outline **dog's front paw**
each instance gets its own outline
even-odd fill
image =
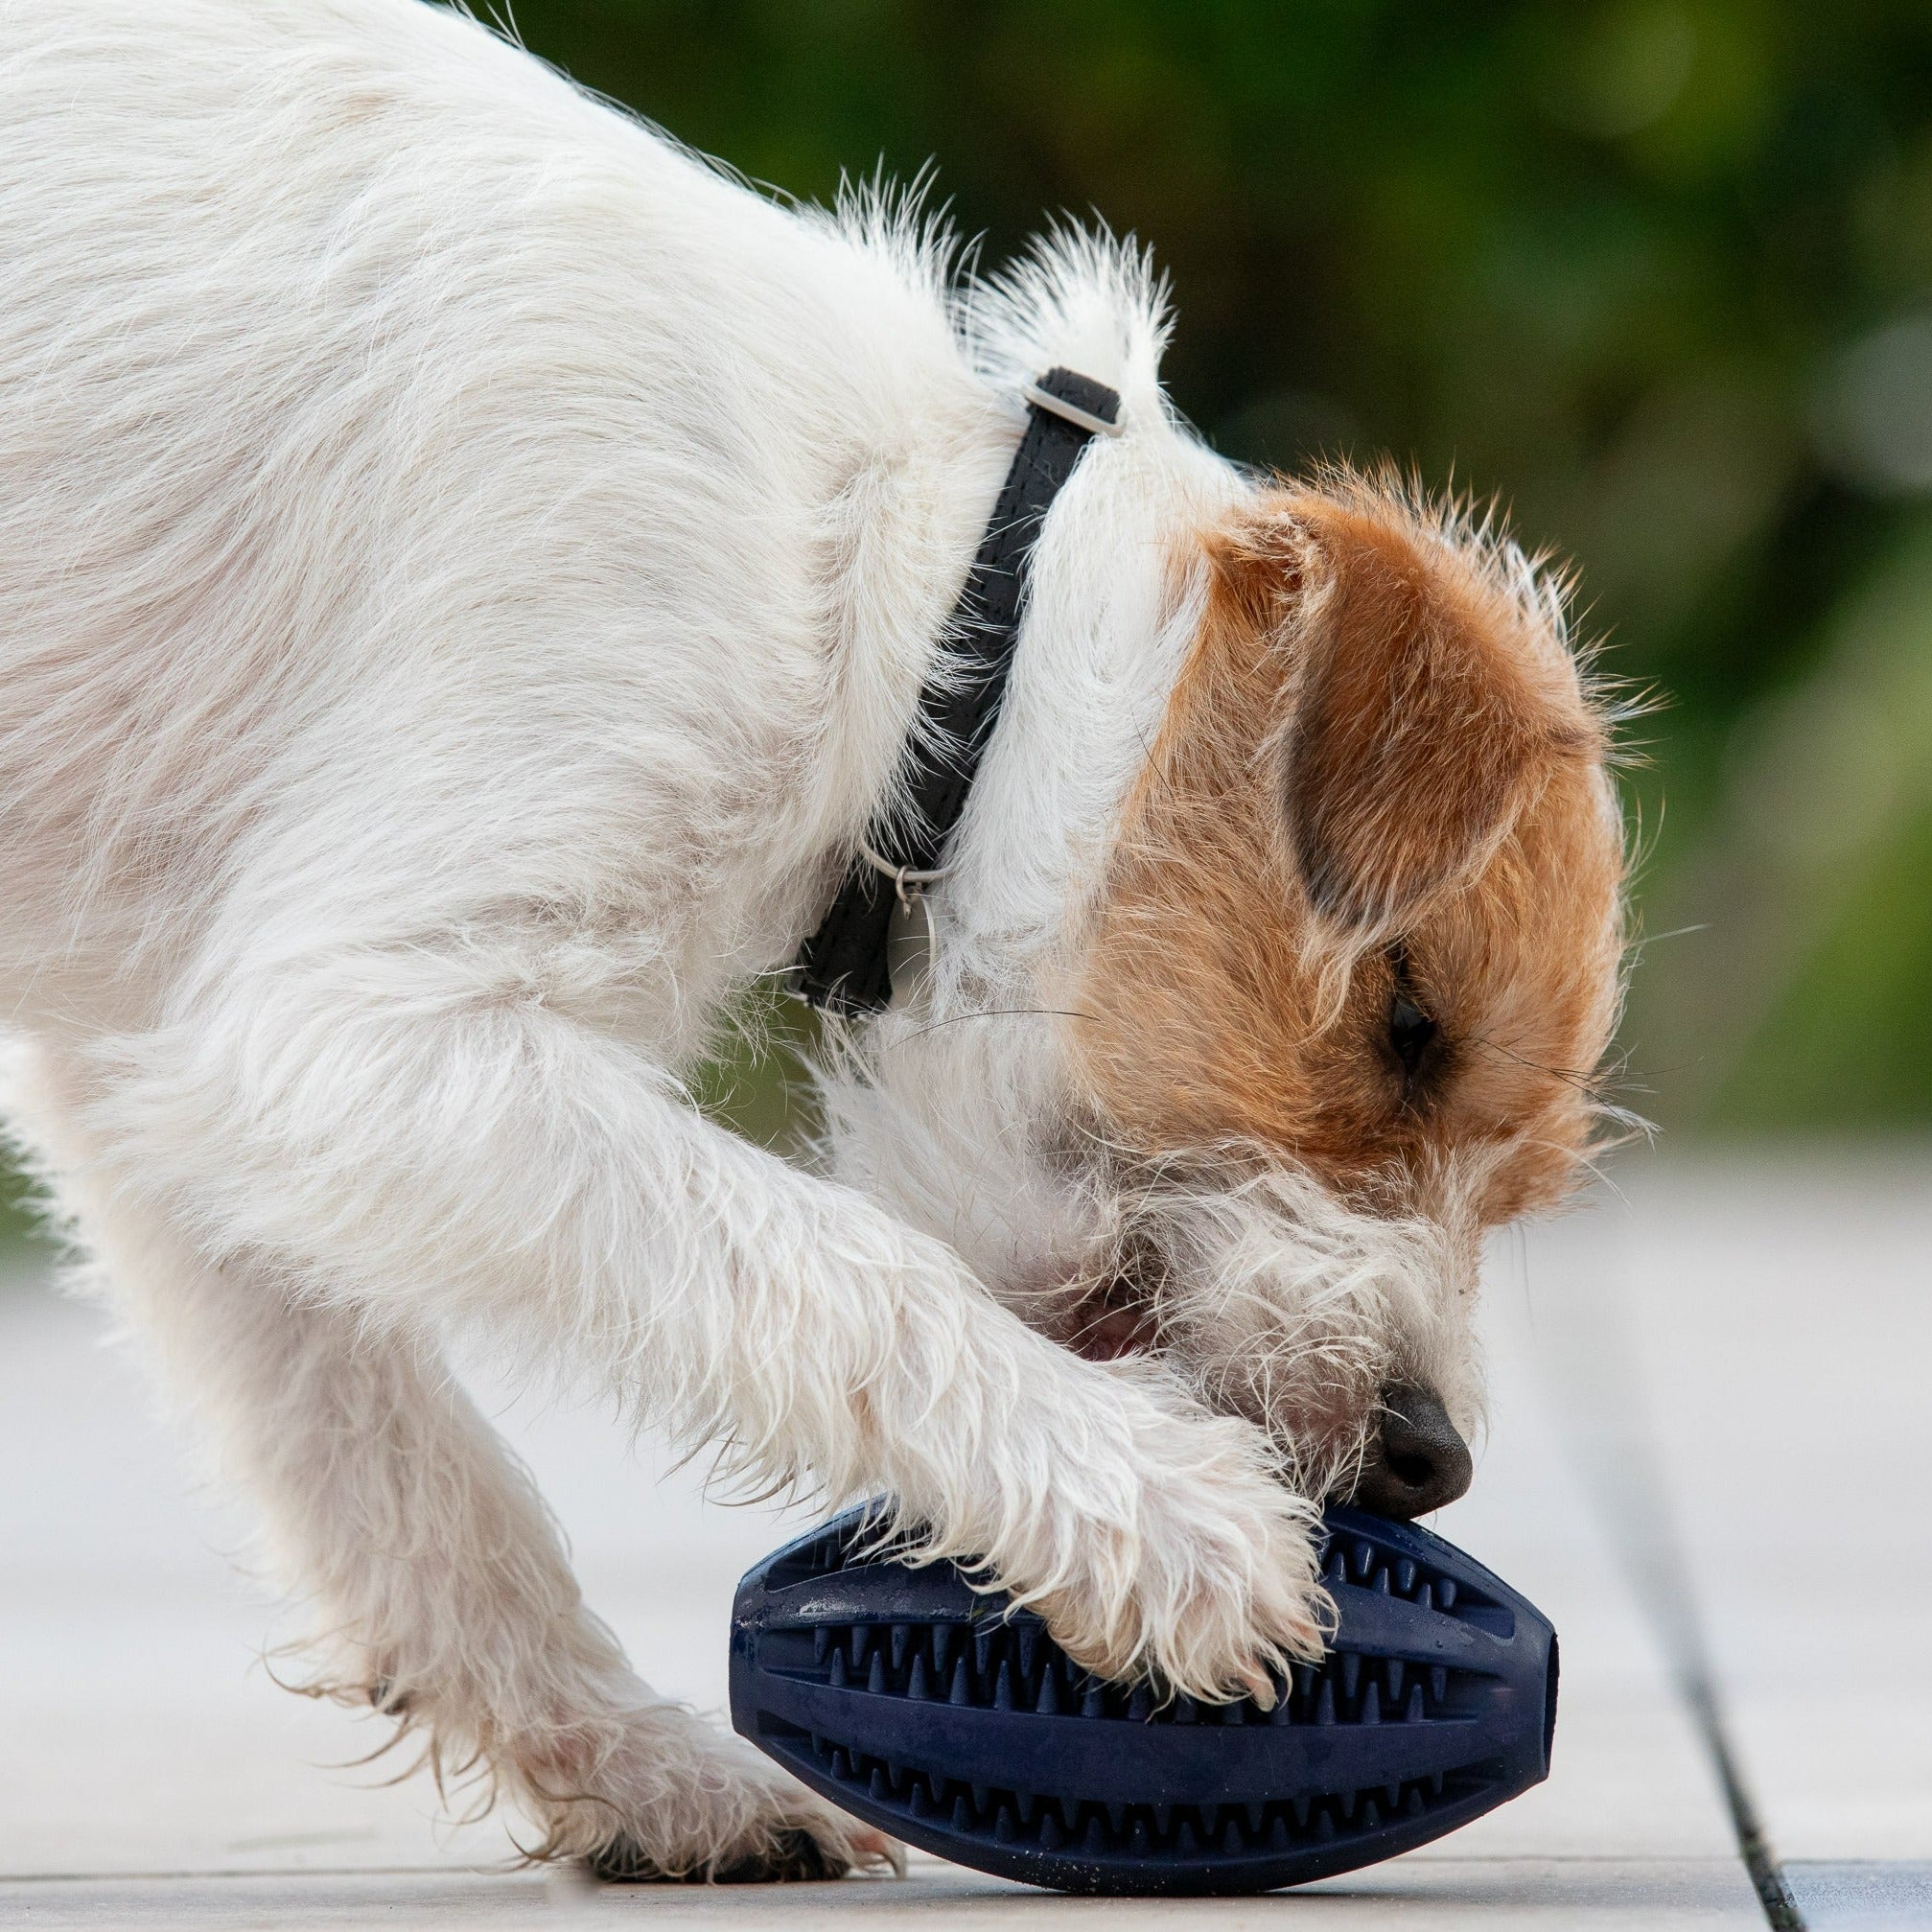
[[[1077,1527],[1053,1583],[1032,1596],[1058,1641],[1077,1660],[1106,1678],[1151,1676],[1166,1688],[1210,1701],[1251,1694],[1267,1705],[1289,1661],[1319,1657],[1334,1607],[1320,1584],[1315,1536],[1319,1511],[1270,1474],[1264,1440],[1249,1425],[1230,1418],[1163,1416],[1141,1436],[1131,1511],[1096,1513]]]
[[[591,1853],[584,1862],[592,1876],[608,1883],[669,1882],[733,1884],[832,1880],[870,1867],[899,1869],[902,1860],[898,1846],[884,1834],[809,1802],[784,1807],[754,1832],[717,1846],[700,1862],[687,1862],[690,1848],[685,1848],[675,1869],[669,1869],[636,1838],[621,1832]],[[815,1815],[785,1823],[781,1813],[795,1809]]]
[[[840,1812],[741,1743],[678,1706],[663,1704],[633,1711],[616,1737],[605,1739],[590,1763],[520,1764],[524,1805],[548,1827],[531,1857],[566,1861],[602,1880],[630,1883],[671,1881],[732,1883],[829,1879],[871,1868],[903,1869],[903,1853],[894,1840]]]

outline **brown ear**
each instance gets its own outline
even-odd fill
[[[1595,735],[1566,652],[1447,550],[1400,518],[1306,498],[1294,507],[1300,553],[1284,605],[1286,640],[1298,646],[1293,710],[1286,744],[1287,810],[1293,855],[1313,905],[1327,919],[1357,931],[1390,932],[1431,899],[1467,878],[1487,859],[1547,780],[1553,758],[1581,751]]]

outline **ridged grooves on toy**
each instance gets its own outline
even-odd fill
[[[1471,1794],[1473,1781],[1451,1773],[1355,1792],[1220,1804],[1145,1804],[1065,1800],[929,1777],[817,1738],[808,1741],[829,1779],[880,1804],[901,1805],[916,1819],[943,1820],[959,1835],[985,1835],[1002,1847],[1033,1846],[1049,1852],[1074,1848],[1099,1858],[1172,1853],[1179,1859],[1280,1852],[1333,1845],[1345,1834],[1370,1833],[1395,1818],[1420,1818],[1445,1801]]]
[[[1178,1858],[1238,1858],[1248,1852],[1290,1852],[1378,1829],[1392,1818],[1421,1818],[1443,1800],[1465,1796],[1469,1781],[1439,1776],[1364,1791],[1238,1804],[1103,1804],[1046,1799],[1021,1791],[941,1781],[813,1738],[813,1750],[831,1779],[884,1804],[903,1804],[914,1818],[941,1818],[961,1835],[986,1835],[1000,1845],[1084,1851],[1099,1859],[1115,1853],[1139,1858],[1165,1851]]]
[[[1344,1609],[1338,1645],[1320,1664],[1296,1666],[1269,1710],[1249,1699],[1220,1706],[1099,1681],[1059,1652],[1036,1616],[975,1598],[953,1573],[901,1570],[849,1519],[774,1559],[745,1586],[767,1609],[754,1633],[742,1631],[744,1698],[734,1664],[733,1714],[767,1750],[853,1810],[956,1857],[1036,1881],[1094,1890],[1249,1890],[1350,1868],[1436,1836],[1544,1775],[1553,1722],[1556,1645],[1541,1619],[1523,1605],[1548,1648],[1534,1676],[1538,1724],[1501,1739],[1491,1727],[1503,1688],[1498,1664],[1517,1634],[1517,1612],[1480,1587],[1488,1574],[1419,1530],[1377,1524],[1368,1535],[1349,1531],[1370,1520],[1337,1510],[1323,1575]],[[1210,1775],[1192,1802],[1138,1803],[1086,1785],[1061,1757],[1083,1755],[1117,1728],[1126,1752],[1185,1727],[1200,1735]],[[976,1783],[946,1773],[959,1766],[929,1747],[921,1707],[939,1726],[984,1711],[983,1723],[1084,1717],[1044,1760],[975,1762]],[[1307,1763],[1359,1774],[1283,1792],[1279,1779],[1257,1790],[1249,1747],[1208,1745],[1206,1734],[1252,1727],[1307,1738]],[[838,1617],[836,1606],[881,1597],[899,1608],[916,1597],[942,1615]],[[1423,1559],[1430,1547],[1456,1559],[1464,1574],[1453,1577]],[[774,1685],[758,1710],[748,1692],[755,1673]]]
[[[797,1681],[861,1688],[873,1695],[969,1707],[1156,1724],[1222,1726],[1417,1722],[1461,1714],[1468,1708],[1456,1693],[1480,1685],[1480,1678],[1453,1666],[1345,1653],[1295,1668],[1283,1694],[1267,1710],[1251,1699],[1215,1706],[1181,1696],[1161,1699],[1147,1684],[1128,1687],[1100,1682],[1041,1642],[1038,1627],[1023,1615],[1005,1625],[968,1629],[956,1623],[821,1625],[810,1631],[772,1631],[762,1641],[763,1666]]]
[[[1074,1664],[1053,1646],[1037,1618],[1023,1611],[976,1622],[870,1622],[766,1632],[761,1643],[764,1666],[798,1680],[864,1688],[869,1693],[975,1707],[1152,1723],[1245,1724],[1415,1722],[1460,1713],[1455,1692],[1481,1680],[1444,1664],[1419,1665],[1401,1658],[1366,1659],[1359,1652],[1333,1653],[1318,1665],[1298,1665],[1269,1710],[1251,1700],[1204,1705],[1185,1696],[1161,1698],[1146,1684],[1130,1687],[1103,1682]],[[1513,1614],[1407,1559],[1387,1562],[1371,1543],[1335,1541],[1323,1575],[1330,1589],[1348,1583],[1448,1614],[1506,1640],[1514,1631]]]

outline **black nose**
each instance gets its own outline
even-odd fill
[[[1443,1506],[1467,1493],[1474,1473],[1471,1453],[1450,1419],[1442,1402],[1434,1392],[1412,1385],[1384,1389],[1379,1429],[1372,1439],[1353,1499],[1362,1507],[1399,1520],[1408,1520]]]

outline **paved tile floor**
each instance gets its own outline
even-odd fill
[[[1689,1690],[1708,1684],[1793,1899],[1810,1927],[1932,1926],[1932,1688],[1921,1663],[1932,1616],[1932,1530],[1918,1472],[1932,1351],[1932,1151],[1625,1166],[1618,1199],[1497,1245],[1487,1298],[1495,1411],[1475,1491],[1437,1525],[1542,1603],[1563,1632],[1565,1679],[1554,1768],[1548,1783],[1438,1846],[1365,1873],[1269,1899],[1177,1906],[1056,1899],[919,1858],[908,1880],[788,1891],[600,1891],[513,1869],[505,1821],[451,1824],[421,1779],[386,1786],[384,1765],[352,1768],[382,1737],[374,1723],[277,1690],[262,1653],[290,1628],[245,1573],[245,1525],[198,1488],[179,1441],[151,1419],[138,1374],[97,1311],[58,1301],[29,1276],[0,1291],[0,1926],[521,1926],[629,1915],[663,1923],[989,1925],[1036,1919],[1301,1927],[1762,1925]],[[570,1530],[588,1592],[659,1687],[711,1708],[723,1701],[726,1617],[734,1577],[788,1527],[767,1511],[707,1507],[690,1474],[663,1478],[648,1447],[630,1455],[607,1415],[489,1394]]]

